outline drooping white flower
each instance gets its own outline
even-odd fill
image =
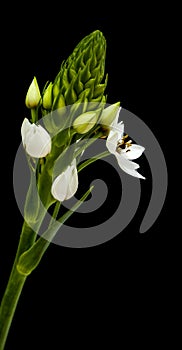
[[[124,126],[123,122],[118,123],[119,112],[118,114],[112,125],[111,127],[110,125],[110,130],[109,134],[107,138],[106,145],[110,153],[114,154],[115,155],[119,165],[122,170],[127,173],[135,177],[136,177],[144,179],[146,178],[144,177],[135,170],[139,168],[139,165],[136,163],[131,161],[138,158],[139,158],[144,151],[145,149],[144,147],[139,145],[134,144],[133,145],[131,140],[127,141],[128,142],[125,141],[128,136],[129,135],[123,136],[124,132]]]
[[[45,157],[51,150],[51,138],[47,131],[40,125],[32,124],[29,122],[27,118],[25,118],[22,124],[21,129],[22,142],[24,147],[26,151],[31,157],[40,158]]]
[[[63,172],[58,176],[57,176],[53,182],[51,189],[52,196],[59,201],[63,202],[62,201],[70,199],[76,192],[78,187],[78,174],[76,164],[76,160],[74,159],[70,166],[68,166],[64,172]]]

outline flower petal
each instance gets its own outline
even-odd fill
[[[37,129],[37,133],[38,133],[41,139],[42,143],[45,146],[42,149],[42,153],[44,154],[46,154],[41,156],[44,157],[46,155],[51,152],[51,138],[50,136],[44,128],[40,125],[38,125]]]
[[[119,165],[122,170],[132,176],[144,179],[146,178],[144,177],[135,170],[139,168],[139,166],[138,164],[131,161],[122,156],[124,155],[122,154],[116,153],[115,155],[117,159]]]
[[[70,173],[70,179],[68,185],[67,194],[66,199],[70,199],[76,192],[78,188],[78,177],[77,168],[73,166],[71,166]]]
[[[112,123],[112,126],[115,126],[121,124],[119,123],[118,122],[118,121],[121,109],[123,108],[121,107],[119,107],[117,114],[115,118]],[[122,123],[122,122],[121,121],[121,123]]]
[[[31,124],[27,118],[24,118],[21,128],[21,132],[22,140],[23,145],[25,145],[25,143],[26,135],[30,128]]]
[[[32,124],[29,122],[27,118],[25,118],[22,124],[21,128],[21,132],[23,145],[26,150],[27,153],[32,157],[38,158],[45,157],[51,150],[51,138],[47,131],[41,126],[40,125]]]
[[[109,134],[106,141],[106,147],[108,148],[109,152],[113,154],[114,152],[115,154],[118,140],[118,136],[117,132],[115,132],[111,130],[109,133]]]
[[[133,143],[130,147],[125,150],[126,151],[121,153],[126,157],[126,158],[131,160],[139,158],[141,156],[145,149],[144,147],[139,145],[134,144]]]
[[[124,124],[122,120],[120,123],[113,123],[112,127],[111,125],[111,130],[116,133],[117,133],[118,137],[118,141],[119,140],[122,138],[124,131]]]
[[[64,171],[63,173],[58,176],[53,182],[51,189],[52,196],[59,201],[61,201],[61,202],[65,200],[67,193],[67,177]]]
[[[56,178],[53,182],[51,189],[51,192],[54,198],[62,202],[62,201],[70,199],[74,195],[77,190],[78,186],[78,174],[76,166],[76,159],[74,159],[71,165],[67,167],[65,171],[58,176]]]
[[[45,157],[50,151],[51,147],[51,139],[48,138],[44,135],[37,133],[39,132],[31,133],[30,132],[27,134],[27,138],[25,146],[26,150],[27,153],[31,156],[37,158]]]

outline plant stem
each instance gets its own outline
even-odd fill
[[[19,243],[16,256],[5,292],[2,301],[0,309],[0,350],[3,350],[5,345],[8,334],[13,318],[20,295],[28,274],[23,274],[21,270],[17,269],[19,259],[21,255],[31,255],[31,250],[36,253],[32,255],[33,259],[30,258],[25,260],[28,264],[32,265],[32,270],[37,266],[41,259],[45,251],[49,245],[53,237],[63,222],[68,219],[71,214],[79,207],[81,202],[76,203],[74,207],[69,211],[60,219],[60,223],[55,221],[59,211],[61,203],[57,202],[54,209],[53,216],[50,222],[49,227],[44,237],[40,237],[34,245],[37,233],[32,230],[25,221],[23,225]],[[87,160],[78,167],[78,172],[84,169],[85,167],[99,159],[103,158],[111,154],[107,151],[99,154],[92,158]],[[82,197],[81,201],[84,201],[91,189]],[[38,226],[40,227],[41,223],[43,219],[44,215],[42,215],[41,219]]]
[[[86,167],[91,164],[98,160],[108,156],[112,154],[109,153],[111,152],[105,151],[104,152],[97,155],[92,158],[89,159],[84,162],[78,166],[78,173]]]
[[[12,321],[17,305],[23,287],[27,277],[22,275],[18,272],[16,268],[14,268],[10,277],[2,302],[0,310],[0,350],[3,350],[5,345],[8,334]]]
[[[38,120],[38,112],[37,108],[32,108],[31,111],[31,117],[32,123],[36,123]]]
[[[29,265],[33,266],[30,272],[38,265],[45,251],[48,247],[52,239],[61,225],[67,220],[82,203],[87,197],[91,191],[93,187],[91,187],[75,205],[67,212],[56,222],[55,220],[58,214],[61,203],[59,202],[56,203],[52,219],[44,237],[40,237],[35,243],[36,233],[24,222],[17,252],[15,259],[9,279],[2,301],[0,309],[0,350],[4,350],[4,348],[9,331],[20,295],[27,277],[29,273],[28,274],[24,273],[20,273],[20,267],[17,269],[20,256],[29,255],[29,250],[31,255],[31,246],[34,253],[33,258],[29,257],[24,261]]]
[[[48,229],[49,228],[50,228],[53,223],[56,219],[59,212],[60,206],[61,206],[61,202],[57,201],[55,205],[55,207],[50,221]]]
[[[18,272],[16,268],[17,262],[21,254],[25,251],[30,248],[30,246],[35,242],[36,233],[28,226],[26,222],[24,222],[23,225],[19,243],[17,251],[12,269],[6,289],[1,303],[0,312],[0,350],[4,349],[5,344],[9,330],[16,308],[22,289],[26,279],[26,276],[22,275]]]

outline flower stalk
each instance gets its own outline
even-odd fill
[[[88,190],[78,203],[58,221],[54,221],[59,212],[60,202],[53,196],[54,190],[51,194],[52,182],[52,172],[55,161],[71,142],[73,137],[77,131],[72,132],[70,126],[72,120],[82,113],[86,111],[87,102],[93,101],[96,107],[101,102],[106,100],[104,93],[107,82],[107,77],[104,83],[101,82],[104,76],[105,55],[106,43],[103,34],[96,30],[81,41],[67,60],[62,65],[58,74],[52,84],[52,81],[45,87],[41,96],[37,81],[35,77],[30,85],[26,96],[25,103],[31,114],[31,124],[26,118],[23,123],[21,131],[23,144],[28,158],[36,160],[37,169],[29,161],[31,176],[30,186],[27,195],[24,212],[26,220],[23,225],[19,243],[12,271],[2,301],[0,311],[0,350],[3,350],[5,345],[10,326],[25,282],[27,277],[35,268],[39,263],[45,251],[59,228],[66,221],[88,196],[92,188]],[[45,236],[37,239],[37,234],[39,230],[43,219],[48,209],[55,202],[55,212]],[[78,183],[77,178],[76,162],[73,168],[75,179],[70,193],[70,187],[64,196],[57,198],[60,200],[64,200],[73,195],[77,188]],[[41,126],[36,124],[38,120],[40,112],[44,118],[44,123],[46,130]],[[65,118],[68,117],[66,106],[74,104],[71,108],[71,121]],[[54,117],[46,119],[47,114],[58,109],[55,121]],[[53,137],[52,142],[49,133],[54,133],[58,134]],[[71,174],[73,173],[69,171],[70,181],[72,181]],[[65,130],[66,122],[70,125]],[[60,176],[63,181],[63,175]]]
[[[106,41],[101,31],[97,30],[81,40],[66,61],[63,62],[58,73],[53,81],[46,84],[41,94],[35,76],[28,90],[25,101],[26,105],[30,110],[31,116],[31,122],[25,117],[21,129],[22,140],[30,170],[30,185],[28,190],[24,207],[24,221],[17,251],[11,274],[2,301],[0,311],[0,350],[4,350],[4,348],[13,317],[26,279],[39,264],[46,251],[57,232],[69,217],[76,211],[89,195],[93,187],[88,190],[74,206],[58,219],[62,201],[68,200],[76,193],[78,186],[78,173],[96,160],[104,158],[111,154],[115,155],[119,165],[125,171],[134,176],[143,177],[135,171],[139,166],[130,161],[139,157],[145,151],[143,147],[126,142],[123,133],[124,128],[123,124],[118,122],[120,107],[119,101],[105,109],[106,99],[105,91],[108,78],[105,73]],[[94,143],[98,138],[107,138],[106,146],[109,149],[79,165],[79,162],[84,151]],[[40,238],[38,236],[42,223],[48,211],[53,204],[54,211],[48,227]],[[41,113],[44,127],[40,125],[39,117]]]

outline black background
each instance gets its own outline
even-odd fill
[[[38,11],[36,6],[29,3],[20,9],[16,7],[10,9],[14,16],[9,17],[9,10],[5,11],[6,25],[2,31],[1,92],[4,96],[1,102],[3,112],[1,118],[1,131],[5,136],[2,140],[1,174],[3,186],[2,193],[3,203],[0,256],[0,291],[2,295],[5,288],[17,246],[22,223],[22,217],[17,207],[13,192],[12,178],[14,158],[21,140],[20,129],[23,118],[30,115],[24,104],[25,94],[35,74],[41,89],[47,80],[53,80],[61,63],[71,53],[75,46],[84,36],[97,29],[102,31],[107,41],[106,71],[109,75],[107,92],[109,104],[120,100],[122,106],[137,115],[150,127],[160,144],[167,160],[167,147],[164,129],[166,101],[163,94],[166,76],[165,60],[167,48],[168,28],[163,9],[157,7],[147,8],[136,6],[121,6],[121,9],[96,11],[96,4],[87,6],[84,13],[70,5],[45,4],[46,8]],[[7,349],[43,349],[50,342],[50,349],[58,349],[65,340],[68,346],[72,339],[76,345],[80,344],[83,334],[87,336],[86,347],[88,340],[98,333],[103,323],[109,330],[117,315],[123,320],[123,309],[127,308],[125,315],[126,323],[132,320],[137,323],[137,318],[141,311],[140,307],[146,299],[146,309],[142,312],[144,320],[155,308],[154,298],[160,299],[163,307],[163,292],[161,287],[170,258],[166,251],[167,235],[165,225],[167,218],[167,199],[160,215],[148,232],[143,235],[139,235],[139,228],[150,198],[152,187],[150,170],[146,159],[144,155],[138,161],[148,181],[141,182],[142,192],[140,206],[133,220],[121,234],[102,245],[93,248],[73,249],[51,245],[39,266],[27,280],[14,319],[7,344]],[[118,188],[113,184],[112,197]],[[110,179],[108,171],[108,183]],[[93,318],[92,323],[88,322]]]

